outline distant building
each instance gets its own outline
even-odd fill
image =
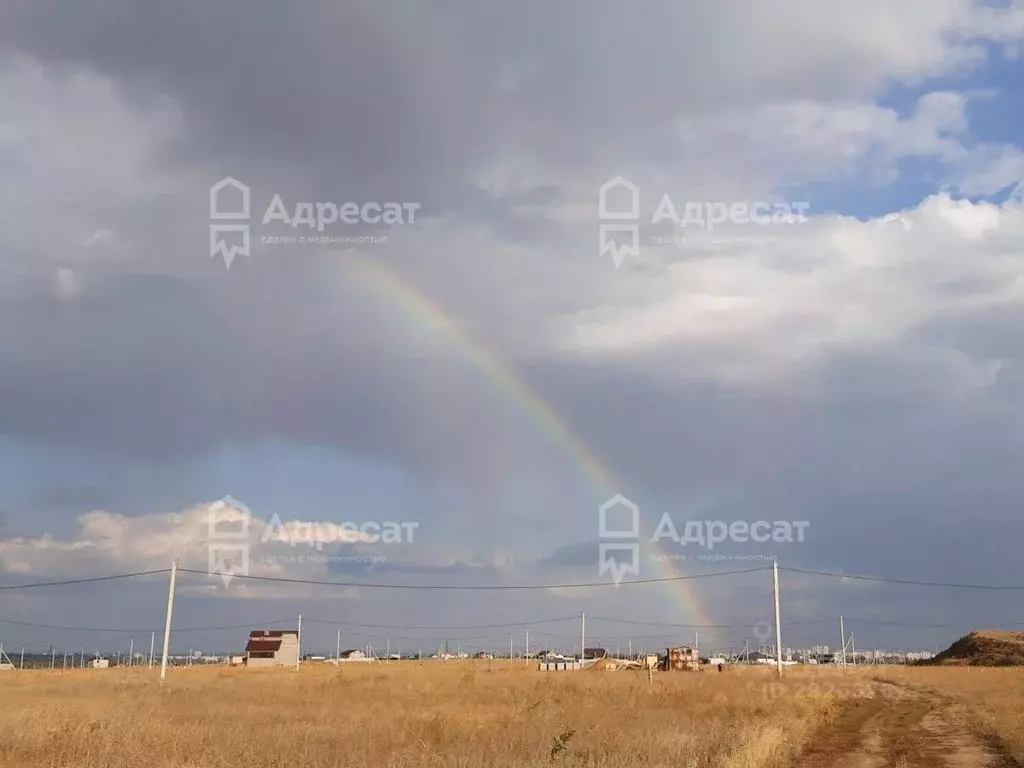
[[[92,668],[109,668],[109,660],[104,658],[96,658],[91,660],[91,664]]]
[[[299,638],[297,630],[254,630],[250,634],[246,649],[246,665],[250,667],[279,667],[296,666],[298,662]]]
[[[665,659],[665,669],[675,671],[683,670],[686,671],[695,671],[699,670],[699,661],[696,649],[688,646],[668,647]]]
[[[339,658],[343,660],[362,660],[367,658],[366,654],[362,651],[357,649],[349,649],[341,652]]]
[[[541,661],[564,661],[569,660],[563,654],[553,650],[543,650],[536,655],[536,658]]]
[[[606,650],[602,648],[585,648],[583,655],[583,659],[586,660],[590,659],[595,660],[606,658],[608,654]]]

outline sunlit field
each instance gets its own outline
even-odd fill
[[[815,727],[827,718],[839,697],[832,691],[801,695],[777,707],[768,669],[720,673],[654,673],[652,683],[645,672],[539,671],[521,663],[477,661],[469,662],[411,662],[349,665],[341,668],[308,666],[302,670],[172,669],[162,689],[151,670],[81,670],[60,674],[47,671],[4,674],[5,726],[0,740],[0,764],[23,766],[269,766],[449,766],[591,765],[610,766],[687,765],[784,766]]]
[[[794,765],[802,749],[854,702],[885,695],[880,677],[961,694],[984,705],[984,726],[1008,739],[1019,754],[1024,680],[1019,670],[911,670],[843,672],[837,669],[787,669],[785,680],[776,683],[772,669],[742,668],[697,673],[613,671],[537,671],[531,664],[490,661],[377,663],[335,667],[309,665],[300,670],[172,669],[162,687],[153,669],[4,672],[0,689],[5,725],[0,736],[0,764],[15,766],[90,766],[146,768],[158,766],[443,766],[734,766],[738,768]]]
[[[0,689],[6,726],[0,736],[0,764],[16,766],[237,766],[241,765],[374,766],[674,765],[755,767],[793,765],[803,747],[853,703],[886,695],[882,679],[962,698],[970,704],[979,727],[1002,739],[1015,756],[1024,759],[1024,675],[1021,670],[905,669],[878,670],[788,669],[781,683],[769,668],[667,673],[578,671],[540,672],[530,665],[497,661],[412,662],[303,667],[302,671],[204,668],[171,669],[163,687],[152,669],[5,672]]]

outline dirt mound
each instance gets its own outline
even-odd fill
[[[977,631],[960,638],[947,649],[925,663],[936,665],[1009,666],[1024,666],[1024,632],[1010,631]]]

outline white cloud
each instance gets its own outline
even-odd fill
[[[206,573],[210,568],[211,544],[217,556],[228,556],[227,566],[232,569],[240,562],[236,553],[218,552],[216,546],[243,543],[249,546],[248,565],[250,575],[341,581],[329,568],[327,558],[338,555],[338,544],[370,541],[366,534],[340,529],[334,523],[296,520],[262,519],[241,508],[214,502],[197,505],[181,511],[130,516],[95,509],[78,517],[79,528],[73,538],[62,540],[49,536],[0,539],[0,563],[6,572],[29,575],[102,574],[169,568],[172,560],[178,559],[181,567]],[[307,593],[311,590],[300,585],[234,580],[229,587],[234,597],[276,597]],[[183,583],[182,588],[215,594],[223,591],[219,577]],[[384,556],[386,547],[379,545],[359,550],[361,556]],[[249,535],[240,539],[224,535],[226,529],[247,530]],[[211,513],[221,527],[211,536]],[[324,544],[316,547],[317,535]],[[305,558],[298,566],[296,558]]]
[[[613,303],[600,310],[583,311],[564,317],[562,325],[563,348],[578,354],[650,359],[677,357],[687,361],[678,374],[755,382],[788,374],[846,350],[891,342],[920,326],[939,319],[1016,303],[1024,299],[1024,266],[1013,255],[1024,241],[1024,205],[973,203],[938,195],[899,215],[913,227],[879,227],[876,223],[838,217],[813,217],[808,224],[788,227],[773,246],[737,244],[727,248],[693,251],[667,269],[622,280],[649,286],[643,301],[630,305]]]

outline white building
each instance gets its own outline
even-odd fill
[[[297,630],[253,630],[250,635],[246,648],[246,666],[251,667],[267,667],[296,666],[298,662],[299,638]]]

